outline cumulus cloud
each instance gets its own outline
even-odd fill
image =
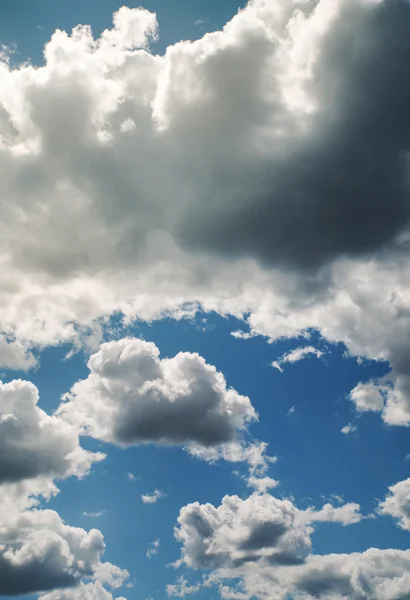
[[[380,514],[390,516],[397,520],[399,526],[403,529],[410,530],[410,478],[403,481],[401,481],[389,487],[390,494],[381,503],[380,501],[378,509]]]
[[[275,368],[282,372],[283,372],[282,364],[286,363],[294,363],[304,359],[305,358],[311,356],[315,356],[319,359],[323,354],[323,352],[312,346],[306,346],[297,348],[285,354],[276,361],[272,362],[271,365]]]
[[[161,491],[156,489],[153,493],[149,494],[143,494],[141,495],[141,499],[144,504],[151,504],[155,503],[160,499],[165,497],[165,494]]]
[[[0,368],[6,368],[4,369],[27,371],[37,366],[37,358],[19,341],[13,341],[7,340],[4,336],[0,336]]]
[[[410,552],[398,550],[380,550],[372,548],[362,553],[319,555],[311,555],[304,564],[291,567],[265,567],[252,570],[248,568],[243,578],[243,595],[237,597],[243,600],[255,597],[265,600],[273,598],[284,600],[291,595],[297,595],[295,597],[330,600],[337,599],[362,600],[366,598],[377,600],[395,600],[407,598],[410,592],[410,581],[409,570]],[[235,598],[226,586],[224,598]],[[233,572],[224,574],[233,577]]]
[[[0,160],[3,167],[0,238],[1,269],[0,330],[30,352],[30,346],[84,340],[95,320],[119,310],[128,318],[154,319],[168,313],[178,317],[201,308],[242,317],[249,314],[250,336],[260,333],[272,339],[295,336],[309,328],[316,328],[330,341],[343,342],[352,354],[388,361],[393,369],[382,418],[391,425],[410,424],[410,370],[408,363],[410,268],[408,264],[409,228],[407,165],[410,126],[406,108],[410,87],[402,73],[408,63],[410,10],[407,0],[321,0],[316,2],[252,0],[224,29],[168,48],[163,56],[153,55],[148,44],[158,34],[154,15],[141,9],[122,9],[115,15],[113,27],[95,40],[88,26],[76,27],[71,35],[57,30],[44,50],[45,65],[12,67],[4,54],[0,67]]]
[[[101,585],[99,581],[92,583],[81,583],[78,587],[70,589],[62,589],[43,594],[39,598],[39,600],[113,600],[113,595]],[[122,597],[117,597],[116,600],[126,600]]]
[[[59,416],[81,427],[84,433],[95,438],[125,446],[141,443],[178,444],[196,443],[205,447],[212,447],[235,439],[256,418],[256,414],[248,398],[227,387],[224,376],[197,354],[181,352],[172,358],[160,358],[158,349],[153,343],[133,338],[128,338],[103,344],[97,353],[92,355],[88,363],[90,374],[87,379],[76,382],[57,412]]]
[[[366,411],[380,412],[383,410],[385,401],[383,393],[383,388],[375,383],[371,382],[366,383],[359,383],[350,393],[350,399],[355,405],[359,412],[368,412]]]
[[[0,483],[17,481],[39,477],[63,478],[72,475],[83,476],[88,472],[92,463],[103,459],[104,455],[100,453],[91,453],[80,447],[77,429],[58,417],[47,415],[38,405],[39,396],[37,388],[31,382],[20,380],[14,380],[8,383],[0,383]]]
[[[337,522],[346,525],[356,523],[361,520],[360,506],[352,503],[336,508],[327,503],[321,510],[308,509],[304,511],[300,510],[288,499],[281,500],[265,493],[261,494],[255,493],[243,500],[236,496],[225,496],[220,506],[215,508],[212,504],[191,503],[181,509],[175,533],[176,538],[182,545],[182,555],[177,564],[182,564],[195,569],[221,569],[240,568],[244,565],[255,563],[263,565],[296,565],[304,562],[311,553],[311,535],[313,531],[312,522]]]
[[[0,528],[2,543],[0,550],[0,595],[16,595],[51,590],[57,588],[70,588],[80,584],[83,578],[99,578],[100,582],[115,586],[122,583],[129,573],[109,563],[100,563],[105,547],[103,536],[99,530],[93,529],[88,532],[83,529],[66,525],[54,510],[38,510],[36,500],[15,486],[2,486],[2,492],[0,518]]]

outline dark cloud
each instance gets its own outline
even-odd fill
[[[126,446],[141,443],[154,443],[176,445],[193,443],[208,447],[235,440],[251,421],[256,420],[256,414],[248,398],[240,395],[233,389],[227,389],[224,376],[197,354],[181,353],[170,359],[159,359],[159,349],[153,344],[134,338],[127,338],[119,341],[106,343],[89,359],[90,374],[88,378],[75,384],[58,411],[59,415],[83,428],[86,433],[96,438]]]
[[[199,204],[182,223],[183,238],[189,246],[236,256],[251,255],[269,264],[287,263],[302,269],[315,268],[341,255],[356,255],[379,251],[409,224],[409,181],[407,152],[410,148],[410,80],[408,76],[410,60],[410,4],[405,0],[393,0],[377,3],[366,3],[349,0],[340,4],[340,12],[319,44],[319,57],[305,86],[316,107],[315,113],[306,117],[305,127],[297,134],[293,132],[271,139],[270,156],[256,165],[242,163],[239,156],[237,168],[231,171],[229,163],[222,163],[213,194],[208,199],[206,188]],[[263,78],[279,76],[273,65],[270,69],[260,59],[256,68],[259,79],[252,89],[260,90]],[[278,99],[277,104],[271,107],[271,118],[286,124],[292,117]],[[221,88],[219,102],[227,102]],[[240,88],[237,93],[247,94]]]

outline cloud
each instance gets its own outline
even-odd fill
[[[189,585],[187,580],[183,576],[179,576],[175,584],[168,584],[166,587],[168,597],[179,597],[181,598],[197,593],[202,587],[200,583]]]
[[[181,353],[172,358],[160,359],[158,348],[152,343],[133,338],[127,338],[119,341],[104,343],[96,354],[92,355],[88,363],[90,371],[88,378],[75,384],[57,411],[58,415],[81,427],[84,433],[95,438],[125,446],[141,443],[153,443],[175,445],[195,443],[205,447],[211,447],[236,439],[257,416],[248,398],[240,395],[234,389],[227,389],[224,376],[197,354]]]
[[[24,488],[13,486],[1,486],[0,517],[0,527],[2,534],[2,545],[0,549],[0,594],[12,596],[50,590],[57,588],[71,588],[80,584],[83,578],[97,578],[102,583],[115,586],[121,584],[129,574],[110,563],[100,563],[105,547],[103,536],[99,530],[93,529],[88,532],[83,529],[66,525],[55,511],[37,508],[38,502],[31,496],[24,493]]]
[[[85,511],[81,514],[86,517],[97,518],[105,514],[105,511],[93,512],[89,512]]]
[[[267,492],[269,489],[273,489],[279,485],[279,482],[267,476],[261,477],[250,476],[247,480],[247,485],[256,489],[258,492],[263,493]]]
[[[343,427],[342,427],[341,431],[344,435],[348,435],[357,431],[357,426],[352,423],[351,423],[347,425]]]
[[[360,383],[350,392],[350,400],[355,404],[356,408],[359,412],[364,412],[368,411],[379,412],[383,410],[385,401],[383,393],[383,388],[372,382]]]
[[[37,366],[37,358],[19,341],[12,341],[8,340],[4,337],[0,336],[0,368],[4,368],[6,369],[27,371]]]
[[[0,301],[0,331],[30,352],[31,347],[65,342],[84,343],[95,321],[118,311],[131,319],[153,319],[168,314],[178,317],[201,308],[248,319],[249,335],[262,334],[271,339],[296,336],[313,327],[331,342],[344,342],[351,354],[389,362],[393,369],[382,417],[390,426],[410,424],[410,369],[407,362],[410,326],[408,244],[409,222],[407,168],[410,128],[407,110],[410,84],[403,85],[402,65],[408,65],[410,9],[408,1],[325,0],[315,3],[253,0],[220,31],[169,47],[163,56],[152,55],[148,43],[157,36],[156,16],[143,10],[122,8],[115,16],[113,28],[94,40],[88,27],[77,27],[71,35],[57,30],[45,49],[45,64],[37,69],[27,64],[15,69],[4,54],[0,68],[0,160],[3,167],[0,237],[1,272]]]
[[[146,554],[147,558],[151,559],[154,555],[158,554],[160,550],[160,539],[157,539],[150,544],[146,552]]]
[[[42,594],[39,598],[39,600],[113,600],[113,596],[111,592],[107,591],[98,581],[93,583],[81,583],[78,587],[70,589],[52,591],[46,594]],[[122,597],[117,597],[116,600],[126,600]]]
[[[378,510],[380,514],[390,516],[397,520],[398,525],[403,529],[410,530],[410,478],[403,481],[401,481],[389,487],[390,494],[385,499],[385,500],[379,503]]]
[[[275,368],[282,372],[283,372],[282,364],[286,363],[294,363],[304,359],[305,358],[311,356],[315,356],[319,359],[323,354],[323,352],[311,346],[297,348],[285,354],[276,361],[272,362],[271,365]]]
[[[222,444],[216,447],[207,448],[194,444],[190,445],[188,449],[191,455],[212,463],[222,460],[229,462],[243,462],[247,463],[250,475],[258,477],[264,476],[270,465],[277,462],[277,457],[267,455],[268,444],[265,442],[255,441],[251,442],[237,441]]]
[[[312,523],[320,521],[337,522],[346,525],[356,523],[361,519],[360,506],[356,504],[349,504],[336,508],[327,503],[321,510],[309,509],[301,511],[289,500],[282,500],[267,494],[255,493],[243,500],[237,496],[225,496],[220,506],[216,508],[211,504],[192,503],[182,508],[178,520],[178,525],[175,529],[175,537],[182,545],[182,554],[177,564],[196,569],[239,569],[243,566],[254,563],[264,565],[296,565],[304,562],[311,553],[311,535],[313,531]]]
[[[160,499],[165,497],[165,494],[161,491],[156,489],[153,493],[149,494],[141,495],[141,498],[144,504],[151,504],[155,503]]]
[[[265,600],[273,597],[283,599],[290,595],[294,595],[307,599],[311,598],[360,600],[367,598],[382,600],[394,600],[406,598],[410,591],[409,563],[410,559],[410,552],[398,550],[380,550],[372,548],[362,553],[319,555],[311,555],[304,564],[291,567],[268,567],[253,570],[248,568],[243,578],[244,595],[243,600],[255,597]],[[233,577],[233,572],[224,574]],[[225,598],[236,597],[225,594]]]
[[[88,472],[92,463],[104,459],[104,454],[89,452],[80,447],[77,429],[55,416],[48,416],[38,405],[39,396],[37,388],[30,382],[21,380],[14,380],[8,383],[0,383],[0,483],[13,482],[40,477],[63,478],[72,475],[83,476]]]

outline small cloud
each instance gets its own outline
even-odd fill
[[[241,339],[246,340],[256,337],[257,334],[253,332],[246,332],[239,330],[231,332],[231,336],[232,336],[237,339]]]
[[[97,518],[101,516],[105,513],[104,509],[103,511],[95,512],[88,512],[84,511],[82,514],[84,515],[82,516],[93,518]]]
[[[177,597],[182,598],[186,596],[191,595],[198,592],[202,587],[201,582],[193,585],[189,585],[187,580],[183,576],[179,576],[175,584],[168,584],[166,587],[168,597]]]
[[[127,474],[126,472],[126,477],[127,477],[129,481],[136,481],[140,479],[140,478],[135,476],[133,473],[129,472]]]
[[[405,459],[406,461],[410,460],[410,453],[406,455]]]
[[[341,429],[341,432],[346,435],[353,433],[357,431],[357,426],[353,424],[348,424]]]
[[[156,490],[151,494],[141,495],[141,500],[142,498],[143,503],[148,504],[156,503],[161,498],[165,497],[165,495],[162,491],[158,490]]]
[[[160,539],[157,539],[150,544],[146,552],[146,555],[148,559],[150,559],[155,555],[159,553],[160,547]]]
[[[277,360],[272,362],[271,365],[272,367],[277,369],[281,372],[283,372],[282,364],[286,363],[295,363],[300,361],[307,357],[312,356],[319,358],[323,356],[324,352],[312,346],[306,346],[297,348],[283,355]]]
[[[289,416],[295,413],[296,409],[296,408],[297,407],[293,406],[288,410],[287,415],[288,416]]]
[[[36,28],[39,30],[44,30],[44,27],[41,25],[36,25]]]
[[[198,20],[194,21],[194,26],[199,27],[203,26],[204,24],[205,26],[206,21],[203,19],[196,19]]]
[[[263,477],[258,477],[252,476],[248,478],[247,483],[248,487],[252,487],[256,489],[260,493],[266,493],[267,490],[277,487],[279,485],[279,481],[273,479],[267,476]]]

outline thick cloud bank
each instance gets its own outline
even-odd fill
[[[179,315],[196,307],[248,317],[253,332],[274,337],[295,335],[307,328],[317,328],[327,339],[344,342],[352,353],[388,361],[392,367],[391,380],[380,382],[384,389],[356,406],[379,410],[388,425],[410,424],[409,310],[410,274],[408,263],[408,154],[410,140],[408,65],[410,56],[410,6],[407,0],[279,0],[253,0],[222,29],[193,42],[179,42],[160,56],[151,53],[150,42],[157,34],[156,16],[145,10],[123,8],[115,14],[113,27],[95,40],[89,27],[79,26],[70,34],[57,30],[45,48],[45,65],[12,67],[5,52],[0,63],[0,161],[2,168],[0,243],[1,264],[0,329],[21,346],[12,362],[28,369],[35,359],[28,353],[30,344],[55,344],[62,340],[98,342],[100,329],[95,320],[120,309],[129,317],[156,318],[168,312]]]
[[[95,438],[125,446],[141,443],[154,443],[176,445],[195,443],[201,446],[210,447],[235,440],[251,421],[256,420],[256,414],[249,399],[228,388],[222,374],[197,354],[181,353],[170,359],[160,359],[158,349],[153,343],[134,338],[127,338],[102,344],[98,352],[92,355],[88,363],[90,374],[87,379],[77,382],[66,396],[66,402],[62,404],[56,414],[81,427],[83,432]]]

